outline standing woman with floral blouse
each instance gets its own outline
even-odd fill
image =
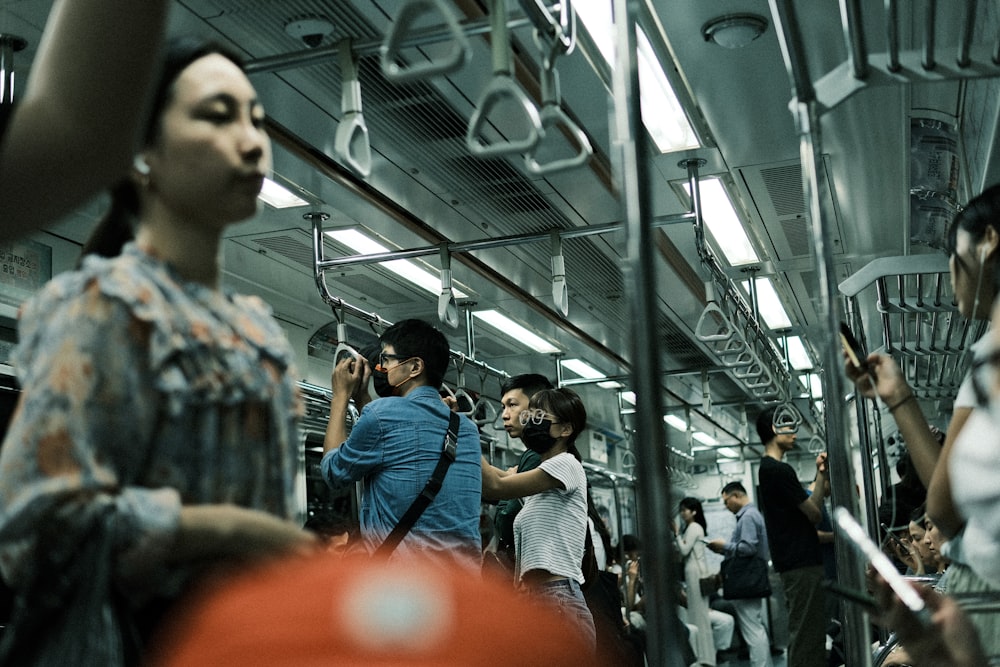
[[[95,249],[107,257],[87,256],[79,270],[58,276],[23,307],[16,365],[24,391],[0,452],[0,562],[6,579],[17,589],[38,576],[34,547],[39,533],[55,524],[70,529],[98,505],[113,513],[113,573],[137,613],[164,608],[205,568],[276,554],[314,542],[291,520],[296,508],[293,480],[297,467],[297,421],[301,408],[289,344],[262,300],[230,293],[220,286],[220,243],[225,227],[255,215],[257,195],[272,158],[261,103],[237,61],[216,46],[194,39],[181,39],[169,43],[144,145],[129,180],[114,189],[111,210],[84,251]]]

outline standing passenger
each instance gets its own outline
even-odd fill
[[[727,509],[736,515],[736,525],[730,540],[714,539],[706,545],[713,551],[724,555],[724,561],[742,557],[754,557],[768,561],[768,541],[765,530],[763,517],[748,497],[744,486],[738,482],[729,482],[722,490],[722,500]],[[771,667],[769,639],[764,619],[763,601],[770,593],[769,589],[758,596],[741,599],[731,599],[743,637],[749,648],[751,667]]]
[[[578,395],[569,388],[542,390],[532,397],[529,410],[521,412],[519,419],[523,427],[521,437],[526,446],[541,456],[539,468],[522,473],[499,470],[482,458],[483,494],[486,499],[527,498],[514,526],[516,553],[515,579],[520,585],[552,600],[571,621],[575,622],[593,647],[596,643],[594,622],[580,586],[584,581],[581,565],[583,560],[587,520],[586,477],[574,442],[586,425],[586,411]]]
[[[54,552],[36,553],[34,546],[43,529],[60,541],[81,530],[95,514],[113,514],[113,569],[117,586],[145,616],[153,617],[208,566],[275,554],[315,541],[290,520],[297,508],[294,479],[299,454],[297,424],[302,406],[296,386],[292,351],[268,307],[259,298],[236,295],[220,288],[220,242],[226,226],[254,216],[263,179],[271,165],[270,141],[263,129],[264,110],[237,60],[214,45],[194,38],[171,42],[145,142],[130,180],[115,189],[111,210],[92,238],[114,258],[86,257],[80,270],[58,276],[23,307],[16,365],[24,389],[0,453],[0,527],[4,578],[21,590],[54,574],[43,563]],[[130,210],[138,215],[136,241],[120,247],[131,235]],[[73,664],[91,664],[84,653]]]
[[[10,104],[0,105],[0,241],[29,233],[64,216],[109,185],[125,177],[144,124],[149,89],[155,81],[169,5],[169,0],[58,0],[53,4],[24,92],[12,110]]]
[[[377,548],[389,535],[425,487],[440,460],[451,413],[437,392],[451,358],[446,336],[423,320],[407,319],[390,326],[381,336],[381,352],[374,385],[385,397],[396,396],[393,400],[376,400],[365,406],[347,438],[345,421],[351,397],[367,379],[367,361],[344,359],[333,369],[330,416],[324,442],[325,453],[320,465],[324,478],[334,489],[365,479],[359,514],[362,536],[369,550]],[[446,472],[441,489],[400,544],[397,551],[435,556],[450,555],[462,564],[479,569],[481,561],[481,538],[479,528],[481,484],[479,433],[473,421],[461,418],[455,459]]]
[[[822,584],[824,577],[823,562],[817,527],[822,519],[823,502],[828,490],[826,479],[826,454],[820,454],[816,460],[815,493],[809,494],[799,481],[794,468],[782,460],[786,452],[795,447],[796,433],[773,425],[776,408],[772,407],[759,414],[756,423],[757,433],[765,449],[759,471],[760,506],[765,520],[774,568],[780,575],[787,600],[790,638],[789,649],[789,667],[809,667],[826,664],[826,634],[827,621]]]
[[[511,439],[520,439],[523,428],[519,420],[520,413],[528,407],[531,397],[539,391],[553,388],[549,380],[539,374],[522,374],[509,378],[501,387],[502,418],[504,430]],[[523,504],[522,498],[504,499],[497,503],[494,522],[497,539],[496,553],[501,562],[512,571],[515,563],[515,552],[513,527],[514,521]],[[516,472],[526,472],[538,467],[541,459],[538,453],[526,447],[519,459]]]
[[[698,629],[695,651],[701,665],[715,666],[716,662],[716,654],[709,612],[708,601],[700,590],[700,580],[709,575],[705,552],[705,540],[707,532],[707,525],[701,501],[688,496],[680,501],[680,515],[685,524],[684,529],[679,532],[677,542],[683,562],[683,570],[687,591],[687,606],[688,618]]]

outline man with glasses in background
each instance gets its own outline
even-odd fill
[[[383,542],[422,491],[440,461],[451,413],[437,392],[451,359],[447,340],[440,331],[422,320],[408,319],[389,327],[380,338],[381,349],[374,385],[379,397],[397,397],[390,400],[375,400],[364,407],[348,438],[345,422],[351,397],[369,377],[368,362],[362,358],[341,360],[333,369],[330,417],[324,441],[324,456],[320,465],[323,477],[335,489],[364,479],[359,520],[365,546],[372,551]],[[447,554],[478,569],[481,559],[481,540],[479,528],[481,488],[481,450],[477,428],[471,420],[461,418],[454,460],[446,471],[441,488],[397,548],[398,553],[438,555]]]

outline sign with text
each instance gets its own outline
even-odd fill
[[[29,240],[0,243],[0,302],[18,306],[47,282],[52,277],[52,249],[48,245]]]

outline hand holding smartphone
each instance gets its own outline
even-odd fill
[[[844,351],[853,365],[860,370],[870,372],[868,364],[866,360],[867,356],[860,344],[854,336],[847,324],[842,321],[840,323],[840,337],[842,346]]]
[[[922,625],[931,626],[931,614],[922,597],[903,577],[889,559],[869,537],[863,528],[845,508],[837,506],[834,510],[834,528],[840,536],[848,541],[860,555],[866,559],[891,588],[900,600]]]

